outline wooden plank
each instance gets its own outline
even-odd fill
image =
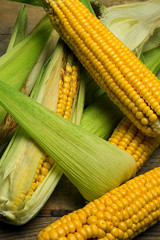
[[[98,0],[99,2],[104,4],[105,6],[109,7],[115,5],[125,4],[129,3],[133,2],[131,3],[136,2],[134,3],[139,2],[143,2],[147,0]]]
[[[0,13],[0,56],[4,54],[6,49],[9,42],[10,36],[19,11],[22,4],[20,3],[13,2],[4,0],[1,0]],[[38,23],[41,18],[45,15],[45,13],[43,9],[39,7],[27,5],[29,22],[28,27],[28,32],[30,32],[33,27],[34,26]]]
[[[37,233],[43,228],[60,217],[67,213],[82,207],[85,205],[85,201],[78,191],[69,181],[65,176],[63,176],[52,195],[46,204],[36,217],[28,223],[23,226],[14,226],[1,222],[0,223],[0,239],[7,240],[31,240],[35,239]],[[21,5],[21,4],[4,0],[1,0],[0,15],[0,55],[4,54],[8,44],[11,32],[19,10]],[[38,7],[28,6],[29,18],[29,24],[28,33],[32,29],[45,13],[42,9]],[[160,240],[160,222],[144,233],[135,238],[135,240]],[[159,166],[160,147],[142,168],[137,175]],[[108,6],[115,5],[123,3],[135,2],[139,2],[139,0],[98,0]]]

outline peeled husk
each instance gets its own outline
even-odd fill
[[[124,4],[106,8],[102,10],[102,17],[100,18],[104,25],[110,29],[126,46],[138,56],[140,56],[143,46],[152,35],[156,28],[160,27],[160,14],[159,16],[160,8],[160,0],[149,0],[149,1],[134,3]]]

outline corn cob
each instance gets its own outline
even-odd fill
[[[145,65],[141,63],[139,59],[102,24],[79,0],[41,0],[44,4],[51,21],[59,33],[76,55],[84,66],[90,73],[97,82],[101,88],[105,91],[115,104],[117,104],[124,114],[143,132],[149,136],[157,136],[160,132],[159,116],[160,114],[160,84],[158,80],[155,76]]]
[[[115,129],[110,138],[109,137],[109,142],[110,142],[122,149],[126,151],[132,155],[136,161],[137,165],[137,170],[139,170],[146,161],[151,155],[155,149],[159,146],[160,142],[160,138],[159,136],[155,138],[150,137],[146,137],[142,132],[133,125],[127,117],[121,120],[121,121]],[[143,63],[156,75],[160,65],[159,56],[159,48],[156,47],[150,50],[149,50],[144,53],[142,53],[140,58]],[[146,43],[149,44],[150,40]],[[155,33],[157,32],[156,30]]]
[[[1,167],[0,172],[0,216],[4,221],[19,225],[24,223],[32,218],[45,202],[50,194],[51,194],[62,175],[62,171],[60,169],[55,163],[52,158],[42,151],[33,140],[26,135],[20,127],[18,129],[11,141],[2,158],[0,163]],[[55,50],[47,65],[44,67],[45,71],[42,75],[42,79],[39,79],[38,87],[38,91],[34,90],[33,96],[40,102],[56,112],[60,115],[67,119],[70,119],[71,115],[76,99],[78,99],[77,93],[80,86],[80,80],[79,63],[67,47],[60,41],[59,41]],[[34,201],[36,192],[39,191],[39,187],[44,188],[49,177],[50,177],[48,184],[52,185],[41,201],[39,196],[38,200]],[[28,207],[33,210],[28,211]],[[13,181],[9,181],[10,177]],[[14,154],[15,149],[16,147],[16,151]],[[44,194],[38,193],[42,195]]]
[[[78,62],[75,66],[69,59],[65,65],[61,70],[61,78],[59,82],[59,91],[58,95],[57,108],[56,112],[60,115],[69,120],[71,116],[72,109],[74,100],[75,99],[78,88],[79,82],[79,77]],[[45,153],[43,153],[41,157],[30,188],[26,193],[23,192],[14,204],[14,208],[15,206],[17,208],[21,201],[29,200],[29,199],[39,186],[45,178],[50,170],[53,166],[54,164],[54,160],[49,156]]]
[[[40,240],[66,240],[98,239],[104,240],[125,239],[132,239],[139,234],[151,226],[157,223],[160,219],[160,167],[158,167],[127,182],[119,187],[112,190],[101,197],[91,202],[81,209],[75,211],[61,218],[45,228],[38,234],[37,239]]]
[[[113,132],[111,136],[108,141],[116,146],[132,155],[132,156],[135,160],[137,164],[137,172],[151,155],[155,149],[159,147],[160,141],[160,137],[149,137],[144,134],[138,129],[137,129],[135,125],[131,123],[131,121],[126,117],[124,117],[120,122]]]

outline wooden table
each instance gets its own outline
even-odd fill
[[[60,217],[69,212],[84,206],[86,202],[77,190],[68,180],[65,176],[63,176],[52,195],[46,204],[36,217],[28,223],[23,226],[18,227],[14,226],[1,222],[0,223],[0,240],[33,240],[36,236],[39,231],[46,226]],[[7,47],[12,29],[17,15],[21,5],[19,3],[9,2],[5,0],[1,0],[0,15],[0,55],[4,54]],[[45,13],[42,8],[36,7],[28,6],[29,22],[29,27],[28,31],[30,31],[34,25],[38,22]],[[160,240],[160,222],[144,233],[135,238],[137,240]],[[143,173],[160,165],[159,163],[160,155],[160,148],[155,151],[153,155],[143,167],[138,174]],[[133,2],[132,0],[99,0],[107,6],[116,4]],[[140,0],[135,0],[134,2],[138,2]]]

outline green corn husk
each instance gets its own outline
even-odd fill
[[[62,169],[66,175],[79,190],[84,197],[88,200],[94,199],[108,191],[108,190],[117,186],[128,179],[135,174],[136,168],[135,160],[127,153],[102,139],[86,131],[74,124],[64,119],[40,104],[13,89],[2,82],[0,82],[0,101],[2,105],[18,122],[49,156],[51,156]]]
[[[31,92],[39,74],[43,65],[47,60],[53,51],[55,47],[58,40],[59,36],[55,30],[53,29],[50,33],[48,39],[42,49],[31,71],[26,78],[26,79],[21,89],[22,92],[29,96]],[[15,24],[11,38],[9,45],[9,49],[13,48],[13,46],[17,45],[20,40],[24,38],[26,30],[27,17],[26,15],[27,9],[23,4],[21,8]],[[7,113],[5,117],[2,122],[1,120],[0,127],[0,145],[1,147],[0,152],[5,148],[6,144],[6,142],[8,142],[12,136],[17,126],[17,124],[15,120],[8,114]],[[49,21],[46,16],[34,29],[34,32],[41,28],[41,24],[43,27],[43,32],[45,29],[45,25],[47,29],[48,27]],[[30,40],[29,44],[35,44],[34,42],[34,38],[31,39],[33,40]],[[24,58],[28,56],[27,52],[25,57],[25,55],[23,56]],[[30,57],[30,58],[32,62],[32,57]],[[39,42],[38,44],[37,42],[37,48],[38,46]]]
[[[123,117],[123,113],[112,103],[105,93],[99,97],[84,110],[80,125],[82,128],[91,133],[92,133],[97,136],[104,139],[108,139],[111,135],[114,129],[122,118]]]
[[[21,90],[21,92],[22,92],[28,96],[29,96],[38,77],[42,68],[42,67],[47,60],[49,58],[53,51],[59,38],[59,36],[55,30],[53,29],[37,60],[31,71],[27,77],[25,82]],[[4,119],[0,124],[0,145],[5,145],[5,142],[9,140],[12,136],[17,126],[17,122],[8,114],[7,113]]]
[[[44,152],[26,133],[22,128],[18,127],[17,131],[16,131],[1,159],[0,166],[0,219],[7,222],[18,225],[21,225],[27,222],[37,214],[44,205],[55,188],[63,173],[62,171],[56,163],[54,163],[51,169],[43,181],[30,198],[27,194],[31,186],[35,172],[42,156]],[[66,53],[66,46],[60,41],[59,41],[51,57],[47,63],[43,68],[32,92],[31,97],[37,101],[55,111],[57,104],[57,98],[61,66],[62,67],[68,53],[68,47]],[[84,85],[85,75],[82,71],[79,81],[80,81],[79,90],[75,99],[76,104],[74,104],[73,110],[75,116],[74,121],[77,125],[80,121],[84,103],[85,89]],[[15,204],[23,192],[26,193],[26,198],[22,199],[15,208]],[[68,55],[72,58],[72,55]],[[81,101],[81,104],[77,103]]]
[[[23,4],[19,12],[13,29],[10,40],[9,44],[7,48],[6,52],[13,48],[15,46],[23,40],[25,39],[27,32],[28,18],[28,14],[26,6]],[[2,139],[4,135],[2,137],[1,132],[1,125],[0,128],[0,158],[2,154],[8,143],[8,141],[7,140],[3,141],[3,145],[1,142]]]
[[[15,23],[11,36],[9,44],[7,48],[6,52],[13,48],[15,46],[27,37],[27,32],[28,20],[28,16],[27,7],[23,4],[20,10]]]
[[[145,44],[144,44],[142,52],[144,53],[145,52],[160,46],[160,27],[158,27],[154,32],[153,34]]]
[[[160,47],[156,47],[141,54],[140,60],[155,74],[157,74],[158,71],[160,67]]]
[[[53,28],[48,18],[46,16],[39,25],[35,32],[15,46],[14,48],[10,50],[0,58],[0,79],[16,89],[19,90],[21,89],[28,75],[32,69],[38,58]],[[0,124],[4,118],[6,114],[6,112],[1,106],[0,109]]]
[[[158,74],[160,67],[160,28],[157,28],[154,32],[153,34],[144,45],[142,49],[141,55],[140,56],[140,60],[156,75]]]
[[[160,28],[157,28],[154,33],[150,38],[145,44],[142,51],[141,58],[140,58],[143,63],[152,71],[156,74],[156,75],[160,80]]]

